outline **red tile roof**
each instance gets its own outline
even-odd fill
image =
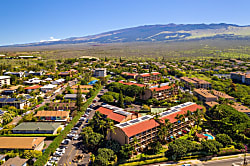
[[[160,119],[165,120],[165,119],[169,119],[171,123],[173,123],[177,121],[177,119],[175,119],[175,118],[177,114],[182,115],[180,114],[185,114],[188,110],[192,112],[196,111],[198,109],[202,109],[202,107],[196,104],[194,104],[180,109],[181,111],[176,112],[172,114],[170,114],[166,116],[161,117]]]
[[[37,85],[34,86],[32,86],[24,88],[25,89],[38,89],[43,86]]]
[[[172,87],[167,85],[165,86],[161,86],[160,88],[158,87],[150,88],[150,90],[155,91],[153,90],[158,91],[169,89]]]
[[[134,76],[139,75],[137,73],[133,73],[123,72],[120,74],[130,76]]]
[[[135,85],[141,87],[145,87],[147,85],[140,84],[129,82],[128,83],[121,81],[118,82],[121,83],[125,85]]]
[[[151,75],[151,74],[154,75],[160,75],[160,73],[159,72],[155,72],[153,73],[149,74],[151,73],[146,73],[140,74],[140,76],[145,77],[147,77]]]
[[[207,139],[208,137],[209,136],[204,136],[206,135],[196,133],[196,135],[198,138],[202,138]]]
[[[107,119],[108,118],[117,122],[119,122],[123,121],[126,117],[126,116],[112,112],[114,111],[109,109],[102,107],[99,108],[95,111],[98,111],[102,114],[107,115]]]
[[[148,130],[158,126],[160,125],[153,119],[148,119],[150,120],[146,120],[139,123],[137,123],[133,125],[126,127],[120,129],[123,130],[128,137],[134,136],[135,135],[139,133],[141,133]]]

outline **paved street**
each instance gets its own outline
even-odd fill
[[[80,148],[82,143],[82,140],[72,140],[69,144],[67,149],[66,149],[65,153],[61,158],[58,163],[58,166],[69,166],[84,165],[88,165],[89,161],[90,155],[84,151],[84,150]],[[76,163],[72,162],[72,161],[77,154],[83,154],[84,156],[84,160],[82,162],[78,163]],[[89,115],[86,119],[92,119],[95,113],[95,110],[92,110]],[[85,124],[86,120],[85,120],[83,124],[80,126],[78,132],[77,130],[77,134],[81,134],[80,133],[82,129]],[[96,97],[97,102],[94,104],[99,105],[102,103],[100,102],[99,101],[99,97]],[[103,94],[106,90],[105,90],[98,92],[98,96]]]

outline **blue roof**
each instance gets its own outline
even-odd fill
[[[96,84],[94,83],[98,82],[98,80],[95,80],[91,81],[87,84],[89,85]]]

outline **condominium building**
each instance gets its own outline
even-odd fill
[[[231,78],[234,82],[238,83],[242,83],[248,85],[250,85],[250,73],[249,72],[245,73],[241,72],[232,72],[231,74]]]
[[[108,118],[114,121],[115,124],[120,123],[130,120],[140,117],[140,114],[138,113],[132,112],[134,113],[130,112],[129,112],[121,108],[106,104],[107,105],[103,105],[96,110],[96,111],[100,112],[103,116],[104,118]]]
[[[150,87],[149,89],[145,89],[143,93],[141,94],[140,98],[143,100],[147,100],[151,98],[156,98],[158,100],[163,100],[168,98],[178,93],[178,87],[174,85],[165,85],[161,86],[158,86],[160,87],[156,86]]]
[[[195,96],[200,100],[204,102],[208,102],[217,101],[218,99],[218,97],[210,93],[210,91],[205,89],[195,89],[193,92],[194,96]]]
[[[126,72],[122,72],[121,74],[124,78],[129,79],[135,79],[138,74],[139,73],[132,73]]]
[[[10,81],[11,77],[9,76],[0,76],[0,87],[2,87],[4,85],[10,85]]]
[[[94,71],[94,76],[97,77],[106,77],[107,75],[107,69],[105,68],[96,68]]]
[[[138,74],[136,77],[137,82],[138,80],[142,79],[143,82],[147,83],[151,81],[156,81],[161,79],[161,73],[157,72],[150,72],[152,73],[148,73]]]
[[[233,105],[229,105],[231,106],[237,110],[238,111],[244,113],[250,117],[250,109],[248,107],[244,106],[243,105],[238,103],[234,103]]]
[[[185,83],[184,84],[185,89],[186,88],[190,88],[188,89],[192,88],[192,85],[195,89],[196,88],[211,89],[212,86],[211,83],[208,82],[197,78],[190,78],[186,77],[182,77],[180,78],[181,82]]]
[[[118,141],[121,145],[132,143],[134,138],[137,138],[138,142],[141,146],[143,148],[152,141],[158,139],[158,130],[160,125],[155,119],[154,121],[154,116],[150,115],[146,115],[132,120],[115,125],[116,128],[115,128],[114,132],[110,131],[107,138],[110,139]],[[174,124],[173,125],[173,126],[170,130],[170,135],[168,138],[169,140],[174,137],[177,137],[183,134],[182,132],[189,129],[187,129],[190,125],[194,125],[194,123],[191,119],[185,118],[185,121],[183,122],[179,120],[175,119],[176,115],[179,114],[185,114],[188,110],[192,112],[196,111],[197,109],[201,110],[203,108],[202,107],[196,104],[191,102],[188,102],[174,107],[172,107],[168,110],[161,113],[159,119],[163,124],[165,119],[169,119],[170,123]]]
[[[211,89],[212,94],[218,97],[218,98],[222,98],[230,100],[234,100],[233,101],[235,100],[234,97],[228,95],[222,92],[218,91],[217,91],[213,89],[212,91]]]

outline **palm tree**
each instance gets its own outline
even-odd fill
[[[115,133],[114,129],[115,127],[114,126],[114,122],[110,119],[108,117],[106,124],[106,137],[107,137],[109,132],[111,132]]]
[[[133,150],[137,155],[137,152],[136,147],[139,141],[138,140],[136,137],[134,137],[132,142]]]
[[[102,130],[102,134],[104,135],[104,129],[106,125],[106,122],[104,120],[100,120],[99,125],[99,130]]]

